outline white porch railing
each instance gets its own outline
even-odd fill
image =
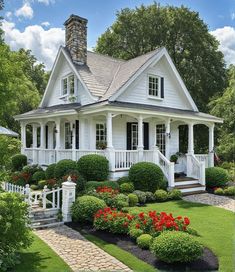
[[[139,157],[139,152],[136,150],[115,150],[115,170],[128,170],[131,166],[139,161],[138,159]]]
[[[46,185],[44,188],[42,192],[42,203],[43,209],[60,209],[60,202],[61,198],[60,193],[61,195],[62,188],[53,188],[52,190],[48,190]],[[48,203],[51,207],[49,208],[47,207]],[[51,199],[48,199],[48,196],[51,196]]]
[[[209,166],[209,155],[207,154],[195,154],[195,156],[199,162],[204,162],[205,163],[205,167],[208,168]]]
[[[192,177],[196,179],[198,179],[200,184],[205,185],[205,162],[203,161],[200,162],[196,157],[196,156],[192,154],[192,155],[187,154],[187,175],[188,177]]]
[[[154,151],[152,150],[144,150],[143,153],[143,161],[146,162],[153,162]]]

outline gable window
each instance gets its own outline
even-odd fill
[[[62,95],[66,95],[68,92],[68,82],[67,78],[64,78],[62,81]]]
[[[71,123],[67,122],[65,124],[65,149],[71,149],[72,147],[72,133],[71,129],[70,124]]]
[[[75,94],[74,93],[74,75],[70,75],[72,76],[69,76],[69,90],[71,95]]]
[[[159,97],[159,77],[155,76],[149,76],[149,95]]]
[[[70,95],[73,96],[75,92],[75,79],[74,75],[70,75],[65,77],[64,77],[61,82],[61,86],[62,92],[61,90],[61,95],[64,96]]]
[[[96,148],[99,149],[104,149],[106,145],[106,124],[104,123],[97,123],[96,126]]]
[[[156,147],[157,145],[161,153],[165,155],[165,130],[166,132],[165,128],[165,124],[158,124],[160,125],[156,125]]]

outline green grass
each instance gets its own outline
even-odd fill
[[[145,207],[136,207],[130,208],[130,211],[136,213],[143,211],[155,210],[160,212],[163,211],[170,213],[170,212],[175,216],[181,215],[182,216],[188,216],[191,222],[189,226],[193,228],[198,231],[199,236],[198,238],[201,243],[205,246],[209,248],[216,254],[219,259],[219,264],[220,268],[219,271],[228,272],[234,271],[234,261],[233,257],[234,251],[234,228],[235,224],[234,219],[234,215],[232,212],[219,208],[201,204],[182,201],[172,201],[170,202],[149,204]]]
[[[33,233],[33,242],[31,246],[27,249],[23,250],[20,252],[21,258],[21,263],[15,267],[13,271],[16,272],[43,272],[41,271],[50,272],[70,272],[72,271],[69,267],[51,248],[35,235]]]
[[[95,236],[89,234],[85,234],[83,233],[86,239],[97,245],[99,247],[105,251],[119,260],[130,268],[134,271],[139,272],[156,272],[156,269],[150,265],[140,260],[130,253],[124,250],[113,244],[110,244],[102,240]]]

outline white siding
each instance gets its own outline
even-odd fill
[[[178,124],[171,124],[171,130],[170,147],[170,156],[174,154],[179,151],[179,135]]]
[[[171,70],[170,66],[169,66],[163,57],[153,68],[149,68],[134,81],[127,89],[124,93],[119,96],[116,100],[125,102],[136,103],[151,105],[167,107],[183,109],[192,109],[175,76]],[[164,77],[164,99],[160,100],[152,99],[148,97],[148,75],[151,74],[159,76]]]

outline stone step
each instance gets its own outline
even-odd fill
[[[198,190],[200,191],[188,192],[182,193],[183,196],[186,196],[198,194],[204,194],[208,193],[204,190],[200,190],[202,191]]]
[[[177,185],[176,184],[175,189],[179,189],[182,193],[192,193],[200,191],[204,191],[205,193],[205,186],[202,185],[198,183],[197,184],[193,184],[181,185]]]
[[[40,224],[51,222],[59,220],[55,217],[51,217],[49,218],[45,218],[37,219],[33,219],[31,220],[31,224],[35,224],[42,223]]]
[[[31,228],[34,229],[38,229],[51,228],[59,226],[64,224],[64,222],[58,221],[57,222],[39,225],[31,225]]]

